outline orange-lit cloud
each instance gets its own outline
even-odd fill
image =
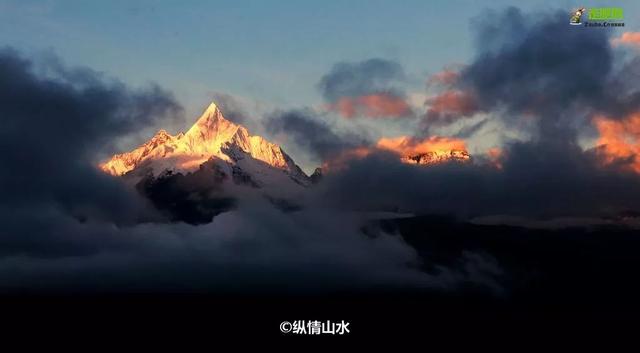
[[[458,80],[459,76],[459,72],[454,70],[448,69],[444,70],[436,73],[429,77],[427,84],[437,84],[449,86],[453,84]]]
[[[323,162],[322,165],[323,172],[333,171],[343,169],[347,166],[349,162],[356,159],[360,159],[364,158],[370,154],[375,150],[370,147],[363,146],[356,148],[345,150],[339,154],[330,159]]]
[[[330,106],[330,110],[336,111],[345,118],[352,118],[360,116],[373,118],[396,117],[406,117],[411,115],[411,109],[408,103],[401,97],[385,93],[378,93],[354,97],[342,97],[335,103]]]
[[[467,92],[456,90],[448,90],[433,97],[427,99],[426,103],[429,107],[426,114],[427,120],[443,122],[451,122],[461,117],[467,117],[472,115],[478,111],[478,105],[476,100],[473,95]]]
[[[629,115],[626,119],[618,120],[613,120],[603,116],[598,116],[593,120],[600,135],[597,141],[597,150],[600,156],[606,164],[621,162],[626,163],[626,165],[636,172],[640,173],[640,160],[638,157],[640,154],[640,112]]]
[[[453,138],[437,136],[433,136],[423,139],[419,139],[406,136],[399,136],[401,137],[389,138],[382,138],[377,142],[376,147],[379,149],[392,151],[402,156],[408,156],[422,154],[430,152],[442,152],[456,150],[466,150],[466,145],[464,140]]]
[[[620,37],[614,38],[611,42],[613,46],[626,45],[638,47],[640,47],[640,32],[624,32]]]

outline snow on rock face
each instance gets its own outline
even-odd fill
[[[162,130],[147,142],[130,152],[114,155],[111,159],[99,165],[102,170],[113,175],[120,176],[141,167],[150,168],[154,174],[158,174],[165,170],[169,170],[181,172],[191,172],[197,170],[202,164],[211,159],[218,159],[233,165],[242,164],[244,169],[248,169],[259,174],[268,175],[273,179],[272,175],[280,175],[288,177],[297,183],[305,186],[310,183],[308,178],[289,156],[282,151],[281,147],[268,141],[260,136],[251,136],[246,128],[225,119],[222,113],[215,103],[211,103],[194,125],[186,133],[173,136]]]
[[[121,175],[136,168],[139,163],[154,156],[166,155],[167,147],[172,145],[175,139],[174,137],[169,134],[164,130],[159,130],[149,141],[130,152],[115,155],[108,161],[100,165],[101,170],[114,175]]]
[[[410,164],[429,165],[447,162],[456,162],[465,163],[471,161],[471,157],[467,151],[461,150],[453,150],[449,151],[438,151],[428,152],[411,156],[406,156],[401,158],[402,162]]]

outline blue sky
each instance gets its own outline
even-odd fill
[[[340,61],[356,61],[374,57],[396,60],[414,77],[423,77],[453,63],[465,63],[473,51],[468,21],[488,7],[497,8],[515,4],[529,10],[576,6],[575,2],[541,1],[518,2],[508,1],[431,1],[417,0],[395,1],[367,0],[335,1],[294,1],[290,0],[246,1],[97,1],[63,0],[58,1],[0,0],[0,44],[13,46],[29,54],[52,50],[71,65],[85,65],[135,85],[140,85],[153,81],[173,91],[191,115],[201,109],[213,92],[224,92],[267,102],[279,106],[297,106],[314,104],[320,101],[315,84],[333,63]],[[624,7],[630,26],[634,23],[629,17],[638,18],[638,2],[615,3]],[[610,1],[590,1],[588,5],[602,4],[613,7]]]
[[[488,9],[500,10],[508,6],[519,6],[526,14],[560,8],[569,11],[579,6],[621,6],[625,12],[626,32],[640,29],[640,1],[529,1],[497,0],[489,2],[466,0],[402,0],[299,1],[289,0],[182,1],[174,0],[156,1],[0,0],[0,45],[9,45],[30,56],[54,53],[70,66],[87,66],[136,87],[154,82],[174,93],[185,110],[186,126],[161,126],[174,133],[187,128],[208,104],[216,93],[226,93],[265,108],[253,115],[277,108],[317,107],[324,103],[316,83],[339,61],[358,62],[372,58],[388,59],[401,64],[409,78],[407,94],[416,93],[418,106],[424,101],[426,77],[446,67],[470,62],[476,46],[470,23]],[[341,129],[367,132],[373,137],[408,134],[415,130],[415,124],[400,122],[347,121],[326,115]],[[485,132],[469,140],[470,152],[486,150],[508,134],[503,127],[486,125]],[[306,170],[312,170],[318,163],[285,139],[266,135],[285,147]],[[140,133],[140,137],[122,142],[125,149],[135,146],[161,127],[153,127]],[[453,135],[462,125],[454,124],[451,129],[438,132]]]

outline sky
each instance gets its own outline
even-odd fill
[[[318,104],[321,100],[315,83],[337,62],[365,60],[378,57],[399,62],[412,79],[416,89],[421,88],[426,77],[448,65],[466,63],[473,54],[474,46],[468,22],[489,6],[497,9],[513,4],[509,1],[426,1],[416,0],[394,1],[368,0],[303,2],[286,0],[264,1],[90,1],[62,0],[58,1],[0,0],[0,45],[8,45],[30,54],[53,52],[70,65],[85,65],[133,85],[155,82],[175,93],[189,117],[195,117],[210,101],[214,92],[222,92],[264,102],[277,107],[293,107]],[[532,11],[595,5],[612,6],[609,1],[591,1],[584,3],[569,1],[529,1],[518,5],[524,11]],[[632,1],[618,2],[625,7],[629,31],[639,26],[640,3]]]

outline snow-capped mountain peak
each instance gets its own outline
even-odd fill
[[[205,142],[208,144],[218,144],[230,140],[233,135],[238,130],[239,126],[225,119],[220,110],[215,103],[211,103],[194,125],[184,134],[190,142],[194,143],[195,148],[204,146],[196,146],[195,144]]]
[[[279,175],[284,175],[299,184],[305,185],[309,184],[309,179],[288,155],[276,144],[272,143],[260,136],[250,134],[245,127],[227,120],[215,103],[211,103],[190,129],[185,133],[180,133],[174,136],[163,130],[158,131],[149,141],[132,151],[116,155],[100,165],[101,170],[114,175],[122,175],[137,169],[143,168],[157,175],[166,170],[177,172],[191,172],[196,170],[204,163],[212,159],[223,162],[237,173],[239,168],[245,173],[253,174],[254,181],[259,185],[262,178],[263,184],[269,184],[274,178],[279,179]]]

